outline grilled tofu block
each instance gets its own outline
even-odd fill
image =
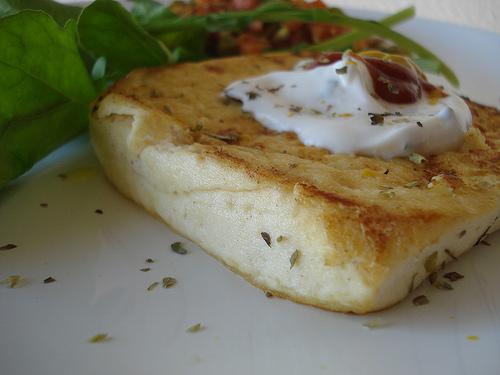
[[[301,57],[290,54],[270,55],[237,57],[203,62],[136,70],[110,88],[94,105],[91,122],[91,137],[98,157],[109,179],[121,192],[197,244],[228,267],[256,286],[277,296],[335,311],[362,313],[383,309],[400,301],[436,269],[453,260],[500,226],[500,111],[467,100],[473,114],[473,126],[459,150],[429,157],[419,165],[403,157],[387,161],[368,157],[333,153],[302,144],[293,133],[272,132],[242,111],[239,103],[225,98],[220,94],[228,84],[236,80],[293,67]]]

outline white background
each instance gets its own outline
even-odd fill
[[[491,31],[500,32],[500,0],[389,0],[326,0],[325,2],[332,5],[348,8],[359,8],[369,10],[376,10],[386,12],[393,12],[410,5],[416,6],[418,17],[426,18],[454,23],[483,29]]]

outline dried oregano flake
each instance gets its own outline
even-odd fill
[[[99,333],[95,335],[88,340],[91,343],[101,343],[106,342],[111,340],[111,337],[106,333]]]
[[[282,84],[278,86],[273,88],[268,88],[267,91],[272,94],[274,94],[283,88],[285,86]]]
[[[381,190],[378,192],[380,196],[387,199],[391,199],[395,197],[396,196],[396,192],[392,190]]]
[[[301,255],[301,252],[299,250],[295,250],[292,254],[290,258],[290,269],[292,269],[295,265],[299,259]]]
[[[405,188],[415,188],[419,186],[420,185],[419,181],[414,180],[409,182],[404,185]]]
[[[176,285],[177,281],[175,278],[171,277],[166,277],[162,279],[162,284],[163,288],[170,288]]]
[[[168,105],[164,105],[162,109],[163,109],[163,112],[167,114],[172,115],[172,111]]]
[[[258,98],[259,96],[260,98],[260,94],[256,92],[252,91],[248,91],[247,93],[246,91],[246,94],[249,100],[254,100]]]
[[[232,133],[226,134],[219,134],[209,133],[205,133],[205,135],[225,142],[235,142],[239,141],[240,137],[238,134],[230,134]]]
[[[437,280],[438,276],[437,272],[433,272],[429,274],[428,279],[430,284],[433,285]]]
[[[346,74],[347,72],[348,67],[347,66],[343,66],[343,67],[336,69],[335,68],[336,73],[340,75],[342,74]]]
[[[155,289],[159,284],[158,282],[154,282],[147,287],[147,291],[151,291]]]
[[[449,272],[443,275],[443,277],[448,279],[450,282],[454,282],[463,278],[465,277],[461,274],[453,271],[454,272]]]
[[[452,250],[446,249],[444,250],[447,255],[454,260],[455,260],[459,259],[450,251]]]
[[[48,284],[51,283],[56,282],[56,279],[50,276],[45,279],[43,281],[44,284]]]
[[[436,250],[435,252],[434,252],[426,258],[424,265],[424,267],[427,273],[430,273],[436,270],[437,266],[437,262],[438,254]]]
[[[9,288],[15,288],[21,286],[20,284],[25,280],[19,275],[11,275],[6,278],[0,281],[0,284],[7,284]]]
[[[429,303],[429,299],[424,295],[420,295],[416,297],[412,301],[414,305],[417,306],[425,305]]]
[[[198,323],[191,326],[187,329],[187,332],[192,333],[200,332],[201,331],[205,329],[205,327],[200,323]]]
[[[376,329],[385,327],[389,325],[389,323],[383,321],[379,318],[376,318],[363,323],[363,326],[369,329]]]
[[[491,225],[486,228],[486,229],[479,237],[473,246],[477,246],[479,244],[484,240],[485,240],[491,227]]]
[[[418,273],[415,273],[412,277],[409,287],[408,293],[410,293],[414,290],[415,286],[415,282],[416,278],[418,275]]]
[[[171,250],[176,253],[179,254],[183,255],[187,254],[187,251],[181,242],[175,242],[171,244]]]
[[[440,280],[438,280],[432,285],[438,289],[443,290],[453,290],[453,288],[448,282]]]
[[[269,234],[270,233],[265,232],[261,232],[261,235],[264,240],[268,246],[269,247],[271,247],[271,238]]]
[[[201,131],[203,129],[203,125],[199,123],[197,123],[197,124],[189,128],[191,130],[189,131],[196,132]]]
[[[382,114],[370,113],[369,112],[369,117],[371,124],[371,125],[378,126],[383,126],[384,122],[384,117]]]
[[[6,251],[11,250],[17,248],[17,245],[11,243],[1,246],[0,247],[0,251]]]

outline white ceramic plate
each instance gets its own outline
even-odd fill
[[[41,163],[31,172],[0,193],[0,246],[9,243],[19,245],[16,249],[0,252],[0,278],[17,274],[28,279],[20,288],[0,287],[0,373],[5,375],[176,374],[324,374],[487,375],[500,374],[500,235],[489,236],[491,246],[479,245],[446,270],[460,272],[465,278],[454,283],[453,291],[439,291],[424,284],[412,295],[427,294],[430,305],[415,307],[409,298],[387,311],[365,316],[355,316],[328,312],[278,299],[268,299],[263,294],[120,195],[107,183],[99,169],[87,138],[83,137],[59,150]],[[462,82],[462,92],[478,101],[498,106],[500,95],[500,35],[416,19],[399,28],[437,52],[454,68]],[[166,276],[176,277],[179,283],[172,289],[157,288],[149,293],[145,288]],[[178,239],[185,242],[190,254],[180,255],[170,252],[170,244]],[[90,344],[87,339],[98,333],[107,333],[112,339],[104,343]],[[198,322],[207,328],[197,333],[185,332],[188,327]],[[362,324],[375,321],[384,326],[376,329],[368,329]],[[50,275],[58,281],[50,284],[41,283]],[[151,272],[140,272],[142,267],[151,267]],[[146,265],[145,258],[155,259],[154,263]],[[58,177],[61,172],[69,175],[65,180]]]

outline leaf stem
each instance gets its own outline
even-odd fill
[[[312,51],[338,50],[341,51],[350,48],[355,41],[369,37],[369,34],[358,30],[355,30],[341,35],[335,38],[307,47],[306,49]],[[414,16],[415,14],[415,8],[411,6],[382,19],[378,22],[387,27],[391,27]]]

